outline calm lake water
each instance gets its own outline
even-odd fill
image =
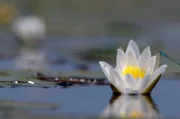
[[[111,90],[109,86],[73,86],[68,88],[56,87],[45,88],[31,87],[20,87],[12,88],[11,86],[2,88],[0,90],[1,95],[0,98],[0,117],[4,118],[6,116],[14,116],[15,111],[16,113],[15,118],[21,111],[25,112],[24,116],[34,116],[39,115],[46,116],[44,115],[50,116],[48,115],[55,116],[68,116],[72,117],[77,116],[77,117],[82,116],[97,116],[97,117],[105,115],[112,115],[118,113],[119,110],[115,110],[115,112],[112,112],[114,107],[107,107],[113,105],[109,103],[113,96]],[[180,102],[179,104],[180,96],[179,92],[180,88],[180,82],[176,80],[168,80],[163,76],[160,81],[154,89],[150,98],[152,98],[152,102],[150,104],[148,101],[142,102],[138,97],[134,100],[140,102],[137,104],[135,103],[134,107],[130,107],[133,105],[127,105],[126,107],[122,107],[124,103],[133,103],[132,99],[137,97],[133,96],[127,97],[131,99],[129,99],[118,102],[119,99],[114,100],[115,109],[118,108],[126,108],[130,109],[137,108],[140,103],[143,106],[140,109],[142,114],[147,109],[151,111],[153,111],[156,115],[160,115],[164,117],[180,117]],[[144,108],[144,105],[153,105],[149,107]],[[126,96],[120,96],[120,98],[124,98]],[[108,114],[106,111],[104,110],[108,110]],[[143,96],[140,98],[144,98]]]
[[[117,96],[113,96],[112,92],[109,86],[100,86],[88,85],[82,86],[76,85],[65,88],[58,86],[52,85],[47,88],[36,87],[14,86],[10,85],[0,88],[0,118],[18,118],[47,118],[70,117],[107,117],[111,116],[120,117],[127,116],[134,117],[143,116],[145,115],[149,117],[180,117],[180,92],[179,94],[180,87],[180,83],[177,78],[168,78],[165,76],[161,78],[161,79],[153,91],[150,97],[144,96],[129,96],[125,95]],[[95,77],[104,77],[104,74],[102,72],[98,63],[93,63],[89,64],[89,71],[85,72],[77,70],[74,64],[79,62],[76,58],[72,60],[73,55],[68,62],[64,64],[61,63],[59,64],[50,65],[48,70],[51,71],[51,74],[75,75],[75,74],[79,76],[81,74],[86,76]],[[5,72],[8,71],[15,73],[16,71],[20,73],[17,75],[15,74],[8,76],[9,74],[5,76],[0,76],[0,81],[14,80],[18,80],[24,76],[24,72],[20,72],[18,68],[26,67],[27,63],[32,61],[24,62],[29,54],[29,52],[26,52],[27,56],[22,52],[22,58],[20,54],[20,56],[13,59],[4,59],[0,61],[0,70]],[[41,54],[35,54],[30,52],[32,55],[32,60],[37,60],[37,62],[31,63],[35,66],[39,67],[43,66],[43,57],[37,59],[35,58]],[[19,60],[19,64],[17,65],[17,60]],[[93,74],[88,72],[93,71]],[[69,56],[66,57],[69,58]]]

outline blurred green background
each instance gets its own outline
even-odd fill
[[[116,54],[116,50],[120,45],[125,49],[130,39],[134,39],[140,47],[142,49],[149,45],[152,47],[153,54],[157,53],[160,50],[165,52],[178,61],[180,58],[179,54],[180,46],[179,48],[180,40],[180,17],[179,13],[180,7],[179,5],[180,1],[176,0],[168,1],[170,0],[153,0],[149,1],[145,0],[74,0],[9,0],[3,1],[0,2],[0,51],[1,57],[8,56],[17,55],[18,49],[14,44],[15,40],[13,40],[14,34],[12,30],[12,25],[15,19],[22,16],[26,16],[35,15],[45,20],[46,26],[46,36],[41,46],[50,54],[59,55],[63,54],[62,57],[67,54],[77,56],[81,59],[91,61],[96,61],[103,60],[110,61],[114,63]]]

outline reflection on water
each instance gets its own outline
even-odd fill
[[[15,63],[17,67],[17,68],[22,69],[26,69],[37,70],[39,71],[47,68],[47,62],[45,57],[45,53],[43,51],[39,50],[25,49],[26,48],[22,49],[19,56],[15,59]]]
[[[124,118],[122,117],[135,118],[145,118],[143,117],[150,118],[155,118],[160,117],[159,113],[151,97],[150,96],[146,96],[138,95],[140,96],[123,95],[114,95],[110,100],[109,104],[105,110],[103,111],[102,116],[105,117],[119,117]]]

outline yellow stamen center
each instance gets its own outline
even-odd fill
[[[139,78],[144,78],[145,74],[146,73],[144,69],[140,69],[139,67],[132,66],[128,66],[125,68],[124,69],[122,73],[123,75],[130,74],[136,79]]]
[[[138,118],[143,117],[143,113],[139,112],[140,111],[132,110],[134,111],[130,112],[130,114],[122,113],[120,115],[121,118]]]
[[[142,113],[141,113],[137,111],[133,111],[129,116],[133,118],[135,118],[142,117]]]

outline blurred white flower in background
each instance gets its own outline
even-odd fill
[[[37,16],[21,16],[17,18],[13,23],[12,29],[15,34],[17,37],[18,39],[16,40],[21,42],[19,43],[23,43],[20,48],[20,53],[15,59],[15,64],[17,68],[25,70],[30,70],[41,71],[47,68],[48,62],[44,51],[40,49],[40,45],[42,45],[38,43],[45,37],[46,27],[45,21]]]
[[[108,117],[125,118],[159,118],[160,116],[160,115],[157,110],[151,97],[139,95],[138,96],[122,95],[118,97],[117,96],[115,100],[110,100],[112,101],[102,113],[102,117]]]
[[[23,17],[19,17],[16,19],[15,20],[13,24],[13,28],[12,28],[15,34],[23,40],[25,41],[34,40],[39,40],[43,38],[44,38],[46,30],[46,28],[45,21],[42,19],[36,16],[25,16]]]

